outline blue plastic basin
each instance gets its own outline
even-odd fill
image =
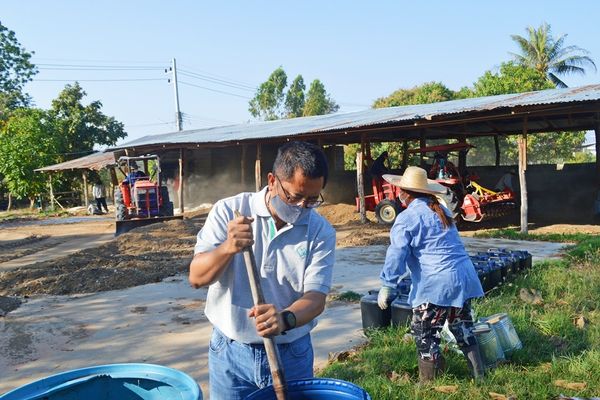
[[[349,382],[335,379],[319,378],[314,379],[292,380],[287,382],[288,396],[288,400],[304,400],[308,399],[315,400],[371,400],[369,394],[362,388]],[[254,392],[248,396],[245,400],[274,400],[276,399],[273,387],[270,386]]]
[[[162,366],[150,364],[127,363],[96,366],[78,369],[57,374],[38,380],[15,389],[1,396],[1,400],[32,400],[36,399],[53,400],[75,400],[79,399],[94,400],[106,400],[110,399],[129,400],[151,400],[166,399],[189,400],[202,400],[202,394],[198,385],[190,376],[180,371]]]

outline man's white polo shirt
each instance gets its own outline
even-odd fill
[[[234,218],[234,210],[238,210],[242,215],[255,217],[252,225],[255,243],[253,247],[257,267],[260,271],[260,280],[266,303],[274,304],[278,310],[283,310],[307,292],[316,291],[327,294],[331,286],[333,265],[335,260],[335,231],[326,219],[313,210],[305,215],[293,226],[289,224],[277,231],[273,220],[266,205],[265,198],[267,187],[256,193],[243,193],[218,201],[211,210],[203,227],[198,234],[194,254],[211,251],[227,239],[227,223]],[[242,253],[237,253],[220,278],[209,287],[205,311],[206,315],[212,324],[231,339],[245,343],[262,343],[263,339],[257,334],[253,318],[248,318],[248,313],[253,304],[246,268]],[[291,330],[285,335],[277,336],[277,343],[289,343],[307,334],[316,324],[316,319],[307,324]]]

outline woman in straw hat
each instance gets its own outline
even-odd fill
[[[383,179],[400,188],[399,199],[407,207],[396,219],[390,233],[391,244],[387,250],[386,259],[381,273],[382,287],[379,293],[378,304],[384,310],[396,296],[398,279],[409,269],[412,281],[409,299],[413,312],[411,331],[414,336],[419,356],[419,377],[421,382],[431,381],[443,370],[444,361],[440,351],[440,333],[446,321],[466,359],[472,375],[476,378],[483,377],[484,369],[476,340],[470,329],[473,324],[470,303],[471,299],[484,296],[480,282],[448,210],[439,204],[436,195],[446,193],[447,188],[427,178],[426,170],[416,167],[408,167],[403,176],[384,174]]]

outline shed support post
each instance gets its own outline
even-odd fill
[[[256,192],[260,191],[262,187],[262,179],[261,158],[262,157],[261,150],[261,145],[257,144],[256,150],[255,171],[255,186]]]
[[[87,177],[85,172],[86,171],[82,172],[83,184],[83,190],[85,207],[88,207],[89,203],[88,194],[88,190]]]
[[[596,168],[596,182],[598,190],[600,190],[600,114],[596,114],[595,133],[595,142],[596,160],[595,164]]]
[[[518,139],[519,161],[519,176],[521,196],[520,219],[520,232],[524,234],[528,234],[528,201],[526,180],[527,158],[527,116],[525,116],[523,123],[523,131]]]
[[[247,145],[243,144],[245,145],[242,145],[241,153],[240,178],[240,182],[242,190],[245,186],[246,176],[246,170],[247,150]]]
[[[425,130],[422,129],[420,133],[419,146],[421,148],[427,147],[426,146]],[[425,169],[426,165],[425,158],[425,153],[421,152],[420,153],[420,167]]]
[[[458,153],[458,168],[460,175],[464,174],[467,168],[466,157],[467,153],[466,149],[464,150],[460,150]],[[462,144],[466,144],[466,137],[462,136],[458,138],[458,142]]]
[[[495,155],[495,166],[499,166],[500,164],[500,152],[499,139],[498,135],[494,135],[494,139]]]
[[[362,151],[357,153],[356,165],[357,169],[357,189],[359,200],[359,204],[360,220],[363,224],[367,222],[365,204],[365,200],[363,178],[363,155]]]
[[[49,173],[49,182],[50,200],[50,210],[53,211],[55,210],[54,204],[55,206],[55,200],[53,190],[52,177],[52,173]]]
[[[402,174],[405,171],[408,165],[408,160],[409,152],[408,154],[409,147],[408,142],[409,141],[405,140],[402,143],[402,153],[401,170]]]
[[[184,205],[184,160],[184,149],[180,147],[179,162],[179,189],[178,193],[180,214],[183,215],[185,210]]]

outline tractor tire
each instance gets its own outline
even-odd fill
[[[375,213],[378,223],[382,224],[389,225],[393,224],[397,216],[403,209],[397,202],[387,199],[385,199],[378,203],[375,209]]]
[[[163,216],[173,216],[174,214],[174,206],[172,201],[170,201],[169,196],[168,188],[165,186],[161,186],[160,189],[162,200],[162,205],[160,209],[160,215]]]
[[[116,221],[123,221],[127,219],[127,209],[124,203],[123,198],[122,192],[118,189],[116,189],[114,195],[115,217]]]
[[[120,204],[116,207],[115,216],[115,217],[117,221],[122,221],[127,220],[128,212],[127,214],[127,209],[124,204]]]

